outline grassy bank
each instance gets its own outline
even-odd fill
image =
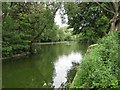
[[[92,49],[90,52],[85,55],[82,62],[79,67],[78,71],[74,80],[71,86],[71,87],[80,88],[116,88],[120,87],[120,80],[119,76],[120,68],[120,62],[118,56],[119,48],[118,50],[119,45],[118,32],[113,32],[115,33],[110,33],[102,38],[102,39],[98,41],[98,45],[93,48]]]

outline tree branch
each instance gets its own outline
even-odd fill
[[[115,12],[119,13],[118,12],[118,8],[119,6],[118,2],[113,2],[113,4],[115,8]]]
[[[108,9],[103,6],[98,2],[96,1],[98,0],[95,0],[96,3],[105,10],[111,13],[115,14],[115,12]]]
[[[46,27],[46,25],[45,25],[42,30],[43,31],[39,32],[39,34],[35,37],[34,37],[32,41],[31,39],[31,43],[33,43],[35,39],[37,39],[43,32]]]

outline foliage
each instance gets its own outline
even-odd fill
[[[59,41],[71,41],[72,39],[72,29],[67,29],[67,27],[66,26],[58,28],[60,27],[54,24],[53,27],[46,30],[42,33],[41,38],[42,43],[43,42],[47,42],[54,41],[54,42]],[[40,40],[40,38],[37,39]]]
[[[50,7],[45,7],[45,3],[39,3],[41,4],[36,3],[28,2],[30,3],[18,2],[5,2],[2,4],[3,18],[2,22],[3,24],[3,38],[2,47],[3,57],[6,56],[20,53],[27,52],[28,52],[30,48],[30,44],[32,44],[37,38],[41,39],[41,34],[44,33],[45,30],[48,30],[49,33],[49,31],[48,29],[53,27],[54,21],[54,11],[49,8]],[[50,39],[52,37],[51,35]],[[51,32],[52,34],[52,31]]]
[[[98,41],[98,45],[91,50],[91,52],[86,54],[83,59],[81,64],[80,65],[80,66],[77,73],[77,77],[76,77],[72,87],[81,88],[116,88],[120,87],[118,83],[119,83],[119,78],[120,80],[118,72],[120,71],[120,66],[119,68],[120,62],[118,56],[118,49],[119,45],[118,36],[118,32],[114,32],[116,33],[111,33],[107,35],[100,40]]]
[[[42,33],[41,37],[41,41],[43,42],[47,41],[46,42],[54,41],[58,41],[57,33],[59,28],[58,27],[58,26],[54,24],[52,28],[47,29]],[[39,40],[40,40],[40,39],[39,38]]]
[[[65,3],[65,9],[68,16],[68,24],[70,25],[69,27],[74,29],[73,32],[75,34],[80,34],[81,32],[82,37],[80,37],[80,40],[84,41],[88,41],[95,42],[98,41],[96,40],[102,37],[107,33],[108,33],[109,30],[111,14],[107,12],[96,3],[91,2],[93,3],[87,2],[86,4],[85,2],[83,3],[74,2],[76,3],[71,2],[73,3]]]
[[[59,31],[58,29],[58,35],[60,42],[61,40],[64,41],[62,40],[69,41],[76,40],[72,37],[74,37],[72,33],[73,29],[71,28],[69,28],[66,26],[63,27],[60,27]]]
[[[56,11],[59,9],[60,5],[60,3],[54,3],[50,2],[42,3],[44,2],[39,3],[27,2],[28,3],[22,2],[5,2],[2,4],[3,18],[2,22],[3,24],[3,34],[2,51],[3,57],[9,56],[10,55],[19,54],[25,52],[31,52],[32,54],[32,43],[37,42],[47,42],[58,41],[71,40],[71,35],[72,35],[71,31],[67,30],[67,28],[60,28],[54,23],[54,19]]]
[[[110,32],[119,30],[120,28],[120,2],[118,1],[119,2],[114,2],[113,0],[110,2],[105,3],[95,2],[106,11],[112,14],[111,22],[109,23],[111,23]]]

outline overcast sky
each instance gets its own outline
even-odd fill
[[[57,13],[56,11],[55,20],[56,24],[60,26],[60,27],[65,26],[67,25],[68,19],[67,15],[64,15],[65,17],[66,24],[62,24],[61,16],[60,13],[60,9],[58,9]]]

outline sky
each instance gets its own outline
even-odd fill
[[[62,24],[61,20],[62,21],[61,19],[60,10],[59,8],[58,11],[56,13],[54,21],[57,23],[55,24],[61,26],[59,27],[67,26],[68,18],[68,16],[66,15],[64,15],[66,23],[67,24]]]

